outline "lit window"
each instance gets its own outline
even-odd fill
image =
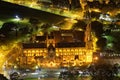
[[[35,53],[35,50],[32,50],[32,53]]]
[[[58,52],[57,54],[56,52],[56,56],[59,56]]]
[[[44,52],[47,52],[45,49]]]
[[[59,48],[59,52],[62,52],[61,48],[60,50]]]
[[[31,53],[30,49],[29,51],[28,49],[28,53]]]
[[[78,51],[78,49],[75,49],[75,51]]]
[[[43,50],[40,50],[40,52],[43,52]]]
[[[26,49],[25,51],[24,49],[24,53],[27,53]]]
[[[74,51],[74,49],[71,49],[71,51]]]
[[[30,53],[29,53],[25,55],[28,56],[28,58]]]
[[[66,52],[66,49],[63,49],[63,52]]]
[[[36,50],[36,53],[40,52],[38,51],[40,50]]]
[[[58,52],[58,50],[55,51]]]
[[[70,52],[70,49],[67,49],[67,52]]]

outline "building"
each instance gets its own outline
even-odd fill
[[[20,66],[26,68],[24,67],[28,67],[32,68],[36,66],[43,67],[43,68],[47,67],[52,68],[64,67],[75,66],[79,66],[93,62],[92,61],[92,57],[93,49],[91,45],[91,42],[85,37],[88,37],[88,29],[85,30],[87,31],[69,30],[64,30],[54,31],[50,33],[45,33],[41,35],[39,34],[34,35],[29,41],[30,42],[26,42],[22,43],[22,51],[23,51],[21,56],[20,57]]]

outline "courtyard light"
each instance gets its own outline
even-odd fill
[[[16,22],[17,21],[21,20],[20,19],[20,18],[17,14],[15,17]]]

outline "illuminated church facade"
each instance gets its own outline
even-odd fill
[[[30,40],[27,42],[22,43],[22,52],[21,61],[20,63],[21,67],[29,67],[33,68],[33,67],[37,66],[45,68],[54,68],[65,67],[76,66],[80,66],[91,63],[93,59],[92,60],[94,49],[93,51],[92,44],[91,40],[88,40],[89,36],[90,36],[89,29],[86,29],[86,31],[82,31],[74,30],[75,31],[69,30],[64,30],[54,31],[48,34],[49,33],[45,33],[41,35],[39,34],[32,36]]]

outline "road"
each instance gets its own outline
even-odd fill
[[[44,78],[42,79],[43,78],[40,79],[35,78],[37,79],[31,79],[33,78],[29,79],[31,78],[27,79],[24,80],[58,80],[58,78]],[[93,79],[90,77],[85,77],[81,78],[81,77],[77,79],[79,80],[96,80],[98,79]],[[120,78],[113,78],[115,79],[111,79],[113,80],[120,80]],[[103,78],[102,80],[107,80]],[[110,80],[110,79],[106,79],[109,80]]]
[[[29,79],[25,79],[25,80],[59,80],[58,78],[41,78],[41,79],[37,79],[37,78],[36,79],[35,78],[34,79],[32,78],[31,79],[29,78]],[[80,77],[80,78],[78,78],[77,80],[99,80],[94,78],[94,79],[90,77]],[[116,77],[112,79],[112,80],[120,80],[120,77]],[[111,80],[111,79],[105,79],[103,78],[102,80]],[[101,80],[101,79],[100,80]]]
[[[42,79],[24,79],[27,80],[58,80],[58,78],[44,78]],[[80,78],[77,80],[91,80],[91,78]]]

